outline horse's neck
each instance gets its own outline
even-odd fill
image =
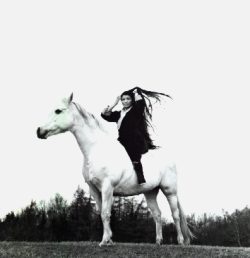
[[[92,148],[98,144],[101,138],[103,138],[105,133],[98,128],[91,128],[85,124],[76,124],[71,130],[71,131],[75,137],[85,159],[89,159],[89,155],[91,152]]]

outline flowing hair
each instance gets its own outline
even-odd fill
[[[157,102],[161,102],[161,98],[164,97],[172,98],[171,96],[164,93],[152,91],[145,90],[139,87],[135,87],[131,89],[127,91],[126,90],[126,94],[131,95],[129,96],[133,95],[133,91],[136,89],[138,93],[142,98],[144,102],[145,106],[144,112],[143,115],[143,125],[142,132],[144,135],[148,145],[149,150],[150,149],[155,149],[159,147],[153,144],[153,140],[152,140],[148,131],[148,129],[149,125],[152,129],[153,127],[151,123],[152,119],[153,104],[152,106],[151,98],[152,99],[153,99]],[[124,95],[124,94],[125,93],[121,94]]]

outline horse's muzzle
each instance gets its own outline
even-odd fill
[[[37,133],[37,137],[41,139],[46,139],[47,137],[46,136],[48,132],[47,130],[43,130],[39,127],[38,126]]]

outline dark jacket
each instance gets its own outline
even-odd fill
[[[119,131],[118,129],[119,135],[118,140],[120,141],[122,145],[127,146],[133,146],[134,151],[139,152],[137,153],[143,154],[147,152],[149,148],[148,144],[147,137],[145,130],[145,125],[143,116],[145,104],[144,100],[139,100],[134,103],[133,107],[129,110],[123,119],[120,126]],[[121,111],[114,111],[109,115],[107,115],[101,114],[102,118],[109,122],[118,122],[118,121],[120,117]]]

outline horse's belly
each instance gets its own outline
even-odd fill
[[[145,184],[141,185],[140,186],[137,182],[133,184],[129,185],[129,184],[121,186],[118,186],[114,188],[113,196],[131,196],[136,195],[150,191],[158,187],[159,187],[159,182],[155,182],[157,181],[153,182],[146,182]]]
[[[119,188],[115,190],[114,191],[113,195],[116,196],[130,196],[137,195],[141,193],[141,191],[138,191],[140,190],[133,188],[135,189],[123,189]]]

